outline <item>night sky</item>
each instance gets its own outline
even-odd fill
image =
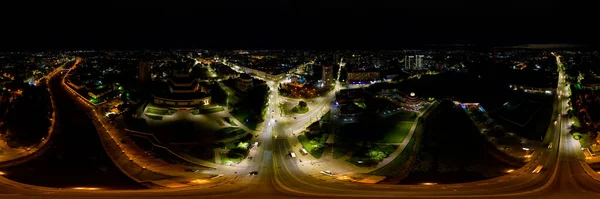
[[[367,1],[363,3],[335,0],[309,1],[291,1],[287,0],[247,2],[222,0],[217,1],[155,1],[124,0],[120,1],[99,1],[95,3],[43,1],[37,2],[26,1],[12,2],[8,5],[0,5],[0,16],[3,21],[0,40],[2,50],[97,48],[301,48],[309,49],[358,48],[394,49],[425,44],[450,44],[461,43],[483,45],[508,45],[524,43],[574,43],[591,45],[600,43],[597,18],[600,18],[594,5],[576,1],[528,0],[486,1],[419,0],[411,1]]]

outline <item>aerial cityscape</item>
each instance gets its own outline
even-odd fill
[[[425,7],[419,3],[393,4],[325,2],[315,3],[283,1],[276,3],[238,3],[174,4],[113,2],[98,6],[101,12],[56,3],[42,4],[23,10],[18,5],[1,15],[14,16],[18,13],[43,15],[35,22],[17,17],[10,18],[0,51],[0,199],[39,198],[174,198],[577,198],[593,198],[600,194],[600,141],[600,55],[591,29],[566,28],[565,22],[578,15],[567,6],[527,3],[477,9],[463,2],[450,5],[441,1]],[[436,13],[440,20],[428,20],[421,11]],[[539,20],[557,13],[571,14],[562,18]],[[471,19],[486,17],[491,23],[480,24]],[[499,14],[529,10],[522,14]]]

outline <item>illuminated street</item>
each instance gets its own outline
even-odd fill
[[[594,2],[500,1],[473,2],[432,0],[428,1],[206,1],[121,1],[84,3],[48,1],[40,2],[17,1],[4,5],[0,53],[0,199],[220,199],[224,198],[257,199],[337,199],[398,198],[441,199],[591,199],[600,197],[600,40]]]

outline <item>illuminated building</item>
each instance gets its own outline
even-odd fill
[[[405,56],[404,65],[405,63],[405,69],[408,70],[419,70],[423,68],[423,59],[424,55],[416,55],[412,56]]]
[[[322,70],[322,81],[324,86],[326,87],[330,87],[333,83],[333,67],[331,66],[327,66],[323,65]]]
[[[348,72],[347,79],[347,83],[357,82],[368,81],[375,81],[380,79],[380,73],[379,71],[375,71],[369,72],[359,71],[361,72]]]
[[[154,104],[161,105],[173,106],[178,107],[192,107],[210,104],[211,98],[207,93],[200,91],[197,79],[192,78],[188,75],[174,75],[174,77],[167,79],[166,85],[168,86],[168,92],[164,92],[160,93],[154,95]]]
[[[245,92],[253,88],[253,80],[251,76],[247,74],[242,74],[237,80],[236,85],[238,89]]]

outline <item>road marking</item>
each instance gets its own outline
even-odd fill
[[[429,188],[429,186],[410,186],[412,187],[408,187],[411,188]]]
[[[490,183],[487,182],[483,182],[485,183],[479,183],[476,185],[486,185]]]

